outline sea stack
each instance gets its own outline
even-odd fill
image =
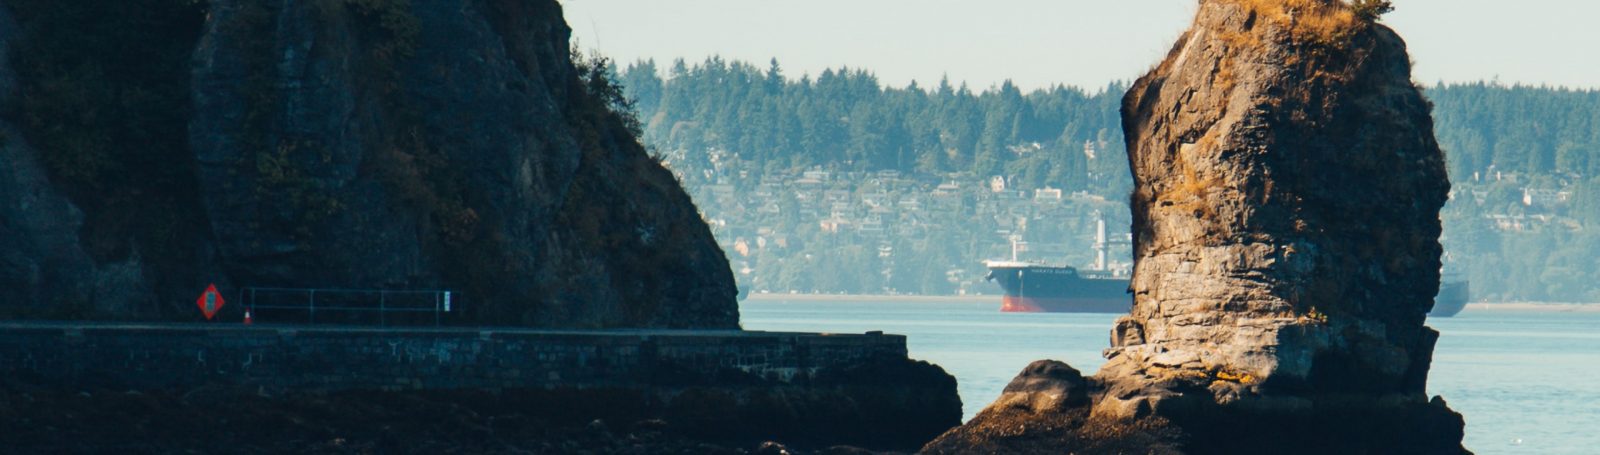
[[[1462,453],[1462,418],[1425,392],[1437,332],[1423,325],[1440,283],[1440,217],[1450,186],[1427,102],[1413,82],[1405,43],[1393,30],[1375,21],[1379,8],[1354,6],[1335,0],[1203,0],[1194,23],[1162,63],[1134,84],[1123,101],[1123,123],[1136,189],[1131,198],[1135,247],[1132,312],[1116,321],[1102,371],[1078,384],[1043,388],[1038,381],[1072,381],[1068,374],[1037,378],[1008,395],[1088,388],[1089,401],[1003,398],[972,421],[927,446],[929,452],[1036,450],[1049,447],[1081,454],[1135,450],[1162,453]]]

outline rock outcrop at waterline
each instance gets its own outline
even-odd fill
[[[1425,385],[1437,332],[1423,325],[1440,281],[1440,211],[1449,190],[1443,155],[1434,139],[1429,105],[1412,81],[1404,42],[1392,31],[1335,0],[1205,0],[1189,30],[1159,66],[1135,83],[1124,99],[1123,118],[1136,189],[1132,197],[1135,261],[1132,312],[1116,321],[1102,371],[1075,388],[1090,388],[1093,400],[1041,408],[997,402],[970,423],[930,445],[928,451],[1009,450],[1051,443],[1077,453],[1114,452],[1140,446],[1164,453],[1461,453],[1462,420],[1439,400],[1428,401]]]
[[[573,62],[560,6],[555,0],[461,0],[418,2],[381,0],[100,0],[66,3],[42,0],[0,0],[0,28],[8,70],[0,79],[5,162],[0,167],[0,205],[0,317],[190,320],[197,317],[191,302],[204,285],[458,290],[462,295],[458,322],[553,327],[737,327],[736,289],[725,258],[677,180],[645,153],[616,107],[619,91]]]

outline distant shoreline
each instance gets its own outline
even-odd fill
[[[1559,312],[1582,313],[1600,313],[1600,303],[1542,303],[1521,302],[1517,303],[1473,303],[1466,306],[1466,311],[1513,312]]]
[[[849,294],[765,294],[753,293],[746,299],[750,301],[775,302],[843,302],[869,300],[884,302],[907,303],[950,303],[995,304],[1000,303],[1001,295],[949,296],[879,295]],[[1466,306],[1466,311],[1477,312],[1541,312],[1600,313],[1600,303],[1548,303],[1516,302],[1514,303],[1473,303]]]

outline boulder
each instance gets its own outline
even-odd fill
[[[1090,418],[1091,399],[1102,394],[1102,386],[1093,378],[1086,378],[1068,364],[1052,360],[1041,360],[1031,364],[1009,383],[1000,397],[981,411],[970,421],[941,435],[921,449],[923,454],[1078,453],[1132,453],[1171,454],[1182,453],[1173,446],[1180,435],[1161,418],[1150,418],[1129,422]]]
[[[1041,360],[1031,364],[1005,387],[1002,394],[990,407],[1004,407],[1022,409],[1036,414],[1082,406],[1088,402],[1088,385],[1081,373],[1064,362],[1049,360]]]

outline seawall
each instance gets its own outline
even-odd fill
[[[728,331],[657,331],[653,330],[557,331],[502,329],[381,329],[360,327],[46,323],[0,322],[0,376],[16,389],[61,388],[112,391],[174,391],[221,388],[284,395],[327,394],[376,391],[392,393],[490,392],[536,403],[548,417],[577,420],[594,418],[661,419],[703,437],[730,440],[773,438],[812,444],[850,444],[881,448],[914,447],[959,422],[960,408],[953,379],[934,366],[908,359],[904,336],[876,334],[816,334]]]

